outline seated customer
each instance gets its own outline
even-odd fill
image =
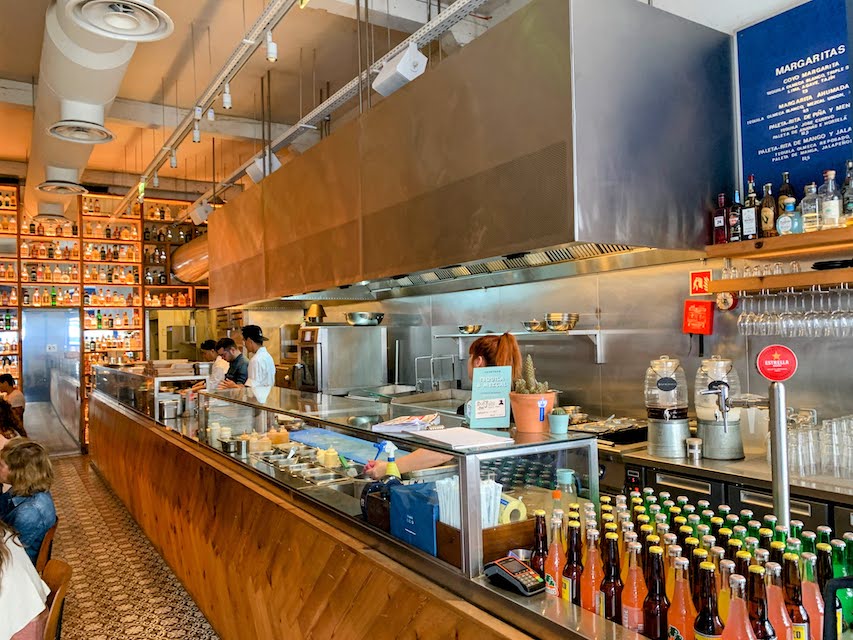
[[[229,388],[240,385],[244,385],[248,377],[248,368],[249,364],[248,360],[237,347],[233,339],[225,337],[219,340],[216,346],[217,352],[219,356],[229,363],[229,368],[225,375],[224,379],[219,386],[220,389]],[[232,386],[226,383],[234,383]]]
[[[26,437],[26,433],[18,416],[13,410],[12,406],[6,400],[0,399],[0,433],[6,440],[21,436]]]
[[[48,613],[45,603],[50,590],[48,586],[40,577],[25,551],[19,538],[9,526],[0,521],[0,638],[15,640],[41,640],[44,636],[44,629]]]
[[[0,519],[19,533],[21,541],[32,562],[36,562],[41,545],[46,533],[56,522],[56,513],[52,497],[49,492],[53,479],[53,471],[47,452],[43,446],[33,441],[22,438],[17,438],[8,442],[0,452],[0,482],[11,485],[10,489],[4,493],[0,493]]]
[[[5,400],[11,405],[13,413],[17,416],[21,425],[21,430],[23,430],[23,424],[26,401],[23,393],[17,388],[15,378],[9,374],[2,374],[0,377],[0,393],[5,394]]]

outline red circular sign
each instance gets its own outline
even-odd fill
[[[772,382],[780,382],[785,381],[792,377],[797,370],[798,362],[796,355],[791,349],[783,345],[776,345],[767,346],[758,354],[756,364],[759,373],[768,380]]]

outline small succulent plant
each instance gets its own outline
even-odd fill
[[[538,382],[536,379],[532,356],[528,355],[524,363],[522,370],[522,377],[514,381],[514,389],[515,393],[524,394],[537,394],[546,393],[549,389],[548,382]]]
[[[555,407],[551,413],[553,415],[568,415],[566,411],[566,410],[561,407]]]

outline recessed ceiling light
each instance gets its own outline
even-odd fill
[[[108,129],[102,125],[96,123],[77,120],[61,120],[48,127],[48,133],[53,136],[62,140],[84,144],[101,144],[111,142],[114,138],[113,133]]]

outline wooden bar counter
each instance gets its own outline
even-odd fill
[[[296,638],[475,638],[479,640],[531,637],[377,551],[369,538],[317,518],[280,488],[230,460],[156,424],[153,420],[122,406],[100,392],[93,393],[90,408],[90,451],[93,464],[119,497],[224,640]]]

